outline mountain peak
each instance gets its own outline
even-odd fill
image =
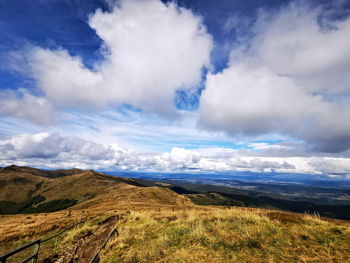
[[[18,171],[20,167],[16,165],[10,165],[8,166],[7,166],[3,168],[1,168],[1,170],[8,171]]]
[[[82,176],[94,176],[101,175],[101,174],[91,169],[84,171],[82,173],[78,173]]]
[[[42,171],[38,169],[25,166],[10,165],[0,169],[0,171],[11,172],[26,172],[31,173],[37,175],[42,175]]]

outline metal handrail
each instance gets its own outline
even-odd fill
[[[111,237],[115,234],[118,236],[119,234],[117,228],[114,228],[109,234],[108,236],[100,248],[96,253],[94,257],[91,259],[89,263],[94,263],[97,259],[98,258],[100,253],[102,249],[104,249]]]
[[[37,240],[33,241],[16,249],[13,249],[15,250],[9,252],[5,255],[0,256],[0,260],[2,260],[4,256],[9,257],[20,252],[33,245],[40,242],[40,239]]]
[[[21,263],[25,263],[30,261],[31,260],[35,262],[37,262],[38,253],[34,254],[28,257],[22,261],[21,262]]]
[[[21,263],[25,263],[30,261],[32,259],[32,263],[36,263],[37,261],[39,252],[40,244],[50,240],[75,227],[80,224],[81,224],[87,221],[81,221],[68,228],[57,233],[52,236],[45,239],[38,239],[31,242],[13,250],[5,254],[0,256],[0,263],[6,263],[6,260],[10,257],[32,246],[36,245],[35,251],[34,254],[33,254],[22,261],[21,262]]]
[[[100,253],[105,247],[109,241],[114,235],[119,236],[119,233],[117,227],[113,228],[101,246],[94,256],[89,262],[90,263],[95,263],[98,258]],[[117,216],[117,218],[118,220],[122,218],[125,215],[129,215],[130,213],[130,211],[127,211]]]
[[[28,262],[32,259],[32,263],[37,263],[39,252],[40,244],[48,241],[75,227],[80,224],[87,222],[88,220],[84,221],[82,221],[75,224],[67,229],[61,231],[45,239],[38,239],[20,247],[13,250],[3,255],[0,255],[0,263],[6,263],[6,260],[10,257],[34,245],[36,245],[36,246],[34,254],[33,254],[22,261],[19,263],[24,263]],[[110,233],[105,241],[93,258],[90,262],[91,263],[92,263],[96,260],[99,255],[100,251],[105,247],[109,240],[115,233],[119,235],[117,228],[114,228]],[[122,216],[130,214],[130,211],[128,211],[116,216],[118,219]]]
[[[37,255],[39,250],[40,242],[41,244],[41,239],[39,239],[34,241],[33,241],[16,249],[5,254],[1,256],[0,257],[0,261],[1,263],[5,263],[7,259],[8,258],[30,247],[34,245],[36,245],[37,246],[34,253],[32,255],[21,262],[22,263],[28,262],[31,259],[33,259],[33,262],[36,262]]]

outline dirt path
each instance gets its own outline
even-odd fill
[[[100,225],[94,232],[82,237],[74,244],[70,247],[56,260],[53,262],[62,263],[72,263],[76,262],[83,263],[89,263],[91,260],[99,250],[111,232],[115,228],[116,222],[124,217],[122,215],[118,215],[109,218],[100,223]],[[94,261],[96,263],[99,261]]]

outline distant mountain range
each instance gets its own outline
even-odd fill
[[[172,185],[171,189],[181,194],[186,194],[191,200],[197,204],[210,205],[234,205],[265,208],[296,212],[301,213],[318,213],[323,216],[346,219],[350,219],[350,184],[349,180],[330,180],[319,178],[316,179],[306,175],[292,175],[273,173],[264,174],[260,173],[227,174],[223,173],[216,174],[180,173],[153,173],[131,172],[119,173],[106,171],[107,174],[116,174],[129,177],[146,180],[166,183]]]
[[[179,205],[188,206],[201,205],[242,206],[282,210],[303,213],[318,213],[322,216],[343,219],[350,219],[350,188],[346,186],[319,187],[302,184],[281,182],[268,182],[241,180],[204,175],[191,175],[171,174],[166,175],[138,173],[118,174],[129,177],[112,176],[90,170],[86,171],[78,169],[60,170],[42,170],[29,167],[22,167],[13,165],[0,169],[0,214],[34,213],[55,211],[68,208],[86,208],[99,206],[103,202],[105,209],[115,207],[165,205]]]

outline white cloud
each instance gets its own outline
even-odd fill
[[[192,168],[199,160],[199,154],[195,151],[187,150],[183,148],[175,147],[174,146],[169,153],[165,153],[156,157],[155,159],[157,163],[160,167],[166,167],[167,169],[178,168]]]
[[[149,171],[177,171],[181,170],[210,171],[241,171],[264,172],[299,173],[322,174],[350,174],[350,158],[312,157],[266,157],[254,152],[222,148],[212,148],[193,150],[175,147],[168,152],[161,153],[153,152],[145,153],[123,148],[115,144],[109,145],[101,144],[71,136],[62,136],[56,133],[38,133],[36,134],[22,134],[0,140],[0,165],[3,166],[12,164],[25,165],[48,168],[70,168],[74,167],[86,169],[136,170]]]
[[[3,159],[22,159],[39,158],[43,159],[52,158],[65,159],[84,158],[90,160],[99,160],[112,158],[115,152],[110,146],[106,146],[74,137],[63,137],[56,133],[39,133],[35,134],[20,134],[0,141],[1,157]]]
[[[30,121],[36,124],[42,125],[46,125],[54,123],[57,118],[56,114],[53,108],[46,98],[42,97],[34,96],[30,94],[24,90],[15,91],[11,90],[0,90],[0,116],[11,116],[22,119]]]
[[[314,170],[320,173],[327,174],[345,174],[350,175],[350,165],[349,158],[331,158],[327,158],[317,159],[317,158],[310,161],[310,164]]]
[[[247,39],[232,50],[229,67],[216,74],[208,73],[206,83],[206,88],[202,94],[200,103],[201,125],[214,130],[222,130],[232,135],[240,135],[245,134],[252,135],[278,133],[304,140],[312,150],[324,152],[339,152],[350,148],[350,81],[348,72],[350,71],[350,54],[347,49],[350,44],[350,17],[340,20],[332,21],[325,17],[323,9],[310,7],[301,1],[287,5],[277,12],[261,12],[253,29],[255,35],[251,40]]]
[[[104,60],[95,64],[93,69],[86,68],[80,57],[71,56],[66,50],[51,50],[40,48],[34,48],[30,60],[30,65],[39,88],[43,91],[49,100],[60,106],[101,108],[126,103],[141,108],[146,111],[155,112],[162,115],[175,115],[174,97],[176,89],[191,88],[200,83],[202,68],[210,66],[210,52],[212,48],[212,40],[202,22],[201,17],[195,15],[189,10],[179,7],[174,3],[165,4],[157,0],[140,1],[136,0],[123,0],[117,3],[111,12],[96,11],[89,19],[89,25],[103,41],[103,50]]]
[[[285,150],[292,149],[292,147],[287,145],[275,144],[271,144],[264,142],[254,143],[255,142],[251,143],[246,144],[251,147],[255,150],[261,151],[262,150],[272,150],[270,149],[277,150]]]
[[[63,122],[58,126],[44,128],[45,133],[19,135],[0,141],[0,164],[4,165],[14,163],[41,166],[149,170],[161,170],[192,169],[218,171],[268,171],[314,173],[349,173],[348,161],[350,144],[350,74],[350,55],[348,51],[350,28],[350,18],[346,16],[341,20],[332,21],[325,16],[323,8],[311,8],[303,2],[289,4],[277,12],[261,12],[255,24],[243,17],[237,16],[227,21],[226,30],[234,30],[238,34],[253,25],[254,37],[241,42],[232,50],[229,66],[220,73],[208,73],[200,104],[200,124],[208,129],[199,129],[195,126],[199,112],[176,112],[183,117],[175,120],[162,119],[155,115],[131,110],[87,112],[66,110],[62,114]],[[210,66],[210,53],[213,43],[200,17],[174,3],[165,4],[157,0],[122,0],[107,13],[99,10],[92,14],[88,22],[103,42],[102,53],[105,59],[88,68],[80,57],[70,55],[66,49],[50,50],[37,47],[32,49],[30,58],[23,56],[24,52],[11,54],[11,70],[25,74],[33,74],[40,90],[36,90],[35,96],[26,91],[1,91],[0,116],[9,116],[0,122],[0,132],[8,135],[26,132],[33,133],[43,131],[42,127],[31,125],[10,116],[27,120],[37,124],[49,124],[55,121],[53,107],[102,108],[124,103],[129,103],[146,111],[166,115],[175,114],[174,97],[175,91],[180,88],[190,88],[200,83],[202,68]],[[219,148],[220,144],[239,147],[237,138],[245,140],[241,149]],[[24,70],[17,65],[30,63]],[[250,142],[251,136],[256,136],[253,140],[270,142]],[[332,152],[333,158],[321,152]],[[281,136],[284,143],[275,143]],[[145,149],[164,152],[144,152]],[[229,137],[221,131],[233,136],[240,135],[235,138]],[[203,147],[195,150],[185,149]]]
[[[302,84],[304,89],[313,92],[337,93],[349,89],[349,85],[350,77],[347,73],[350,66],[350,55],[348,51],[350,26],[350,20],[347,16],[344,20],[333,21],[325,15],[326,10],[321,7],[315,7],[307,5],[306,2],[297,1],[290,4],[280,12],[274,15],[272,19],[262,15],[255,29],[258,33],[253,44],[256,53],[260,56],[263,62],[277,73],[281,75],[293,76],[297,78],[297,82]]]

